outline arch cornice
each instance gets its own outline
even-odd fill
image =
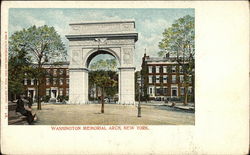
[[[97,38],[102,38],[117,39],[134,39],[136,43],[137,39],[138,41],[138,33],[119,33],[121,34],[116,33],[114,34],[110,33],[108,34],[97,34],[81,35],[66,35],[66,38],[70,41],[76,41],[85,40],[89,40]]]

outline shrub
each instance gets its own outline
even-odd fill
[[[50,98],[51,97],[47,95],[42,97],[42,101],[47,102],[49,102]]]

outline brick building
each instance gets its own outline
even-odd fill
[[[43,81],[40,86],[40,93],[39,93],[42,98],[46,97],[50,99],[58,99],[58,97],[67,97],[69,94],[69,72],[68,68],[69,64],[68,62],[62,62],[64,63],[52,64],[47,64],[43,65],[45,72],[46,73],[42,81]],[[37,90],[37,81],[38,80],[34,79],[25,78],[23,81],[26,91],[26,96],[32,97],[34,101],[36,100]]]
[[[142,96],[147,96],[148,99],[153,100],[160,100],[175,99],[180,100],[184,98],[185,88],[183,83],[184,81],[184,75],[182,66],[181,66],[175,61],[175,57],[172,57],[167,54],[165,57],[150,57],[145,54],[143,55],[141,68],[142,67],[141,73],[142,77],[142,84],[143,92]],[[189,78],[188,85],[188,95],[191,96],[193,95],[192,80],[193,82],[192,78]]]

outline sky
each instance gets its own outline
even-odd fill
[[[87,21],[95,21],[118,20],[135,20],[136,31],[138,32],[138,40],[135,44],[135,65],[137,70],[141,69],[142,58],[146,48],[146,54],[150,56],[158,56],[157,53],[159,52],[158,43],[161,41],[164,30],[172,25],[174,21],[186,15],[190,15],[195,17],[195,13],[194,9],[190,8],[176,8],[172,9],[168,8],[161,9],[149,8],[143,8],[137,9],[133,8],[111,8],[113,9],[105,8],[40,8],[11,8],[9,11],[9,36],[15,32],[29,27],[33,25],[40,26],[44,25],[53,26],[60,35],[68,50],[68,41],[65,36],[68,34],[69,27],[69,23],[75,23]],[[95,60],[101,59],[109,59],[113,57],[107,55],[100,55],[95,58]]]

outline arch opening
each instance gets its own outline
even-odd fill
[[[96,103],[100,102],[101,98],[104,97],[105,104],[111,103],[117,103],[119,99],[119,89],[118,91],[119,83],[119,75],[118,73],[119,61],[116,56],[112,53],[104,50],[97,50],[99,51],[92,52],[88,57],[86,61],[86,66],[88,70],[88,84],[87,89],[88,87],[88,99],[90,103]],[[103,84],[104,88],[103,90],[100,85],[100,82],[97,81],[101,79],[106,79],[106,83]]]
[[[117,65],[120,65],[120,60],[119,58],[114,51],[105,49],[97,49],[99,50],[94,50],[90,51],[88,55],[87,54],[86,64],[85,62],[85,67],[89,69],[90,62],[97,56],[100,55],[109,55],[113,57],[117,60]]]

